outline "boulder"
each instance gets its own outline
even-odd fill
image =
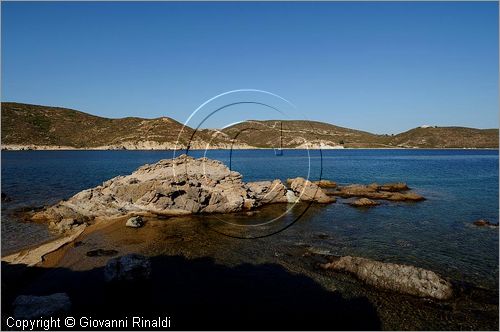
[[[349,203],[351,206],[358,207],[370,207],[379,205],[380,203],[377,202],[369,199],[367,198],[361,198]]]
[[[146,280],[151,277],[151,264],[149,259],[144,256],[136,254],[130,254],[109,260],[104,269],[104,274],[106,282],[123,281],[135,281]]]
[[[427,297],[442,300],[448,299],[452,296],[453,292],[451,283],[443,279],[435,272],[412,266],[399,264],[387,263],[359,257],[343,256],[321,266],[325,269],[348,272],[370,285],[380,288],[421,297]]]
[[[71,302],[69,296],[65,293],[57,293],[45,296],[23,295],[18,296],[13,303],[14,310],[12,315],[17,319],[38,319],[41,317],[52,317],[66,313],[71,309]]]
[[[335,202],[335,198],[327,195],[320,187],[312,182],[301,177],[286,180],[289,184],[291,189],[298,198],[302,201],[313,201],[319,203],[328,203]]]
[[[135,216],[130,218],[129,218],[126,223],[126,225],[127,227],[138,228],[143,226],[143,220],[141,216]]]

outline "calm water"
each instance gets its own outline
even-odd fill
[[[482,218],[497,223],[499,218],[499,194],[498,151],[452,150],[337,150],[315,151],[284,151],[284,156],[276,156],[272,150],[239,151],[207,151],[207,157],[221,160],[243,174],[246,181],[267,180],[277,178],[284,179],[297,176],[331,179],[341,183],[360,183],[404,181],[417,192],[425,196],[428,200],[417,203],[387,203],[369,210],[355,209],[339,201],[330,205],[312,207],[300,221],[275,238],[284,244],[303,242],[334,254],[350,254],[397,262],[408,263],[435,270],[447,276],[471,282],[481,286],[498,289],[498,229],[472,227],[472,221]],[[172,152],[148,151],[23,151],[19,152],[2,152],[2,190],[11,200],[2,205],[2,254],[51,238],[45,226],[18,222],[11,215],[12,211],[21,207],[51,204],[68,197],[83,189],[95,186],[112,177],[131,172],[141,165],[172,157]],[[329,239],[319,239],[316,234],[329,234]],[[204,152],[194,151],[189,154],[202,157]]]

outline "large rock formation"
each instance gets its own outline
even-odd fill
[[[142,166],[130,175],[116,177],[96,187],[82,191],[70,198],[33,215],[32,220],[49,220],[54,227],[62,232],[97,217],[115,217],[131,214],[149,213],[167,215],[202,213],[227,213],[251,209],[266,204],[288,202],[287,189],[280,180],[243,183],[241,174],[231,170],[218,161],[205,158],[195,159],[184,154],[174,159],[162,160],[154,164]],[[305,201],[315,201],[323,203],[334,201],[319,188],[308,181],[295,179],[292,185],[292,190]]]
[[[340,271],[345,271],[353,274],[366,283],[377,287],[422,297],[429,297],[443,300],[452,297],[452,285],[434,272],[413,266],[381,262],[360,257],[344,256],[321,266],[325,269],[330,269]]]

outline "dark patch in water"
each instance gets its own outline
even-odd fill
[[[94,257],[109,256],[113,256],[119,253],[115,250],[95,249],[97,250],[92,250],[87,252],[86,255],[89,257]]]

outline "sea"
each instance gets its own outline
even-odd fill
[[[306,234],[325,234],[330,240],[326,242],[318,238],[309,244],[336,255],[353,255],[399,263],[410,264],[436,271],[446,276],[482,287],[498,290],[498,228],[473,226],[473,222],[481,218],[494,223],[499,223],[499,150],[346,149],[342,150],[286,150],[280,151],[262,149],[258,150],[224,150],[186,151],[189,155],[220,160],[233,170],[242,173],[244,181],[283,180],[299,176],[312,180],[325,179],[335,181],[340,185],[356,183],[362,184],[396,182],[406,182],[413,191],[424,196],[427,200],[415,203],[397,202],[385,202],[373,208],[361,209],[349,206],[346,200],[340,199],[335,203],[313,207],[306,213],[300,215],[300,222],[291,223],[276,237],[276,241],[313,241]],[[19,211],[35,209],[70,197],[81,190],[96,186],[113,177],[130,173],[142,165],[173,157],[181,152],[165,151],[2,151],[1,156],[1,190],[7,199],[2,202],[1,247],[3,255],[55,238],[44,225],[19,220]]]

